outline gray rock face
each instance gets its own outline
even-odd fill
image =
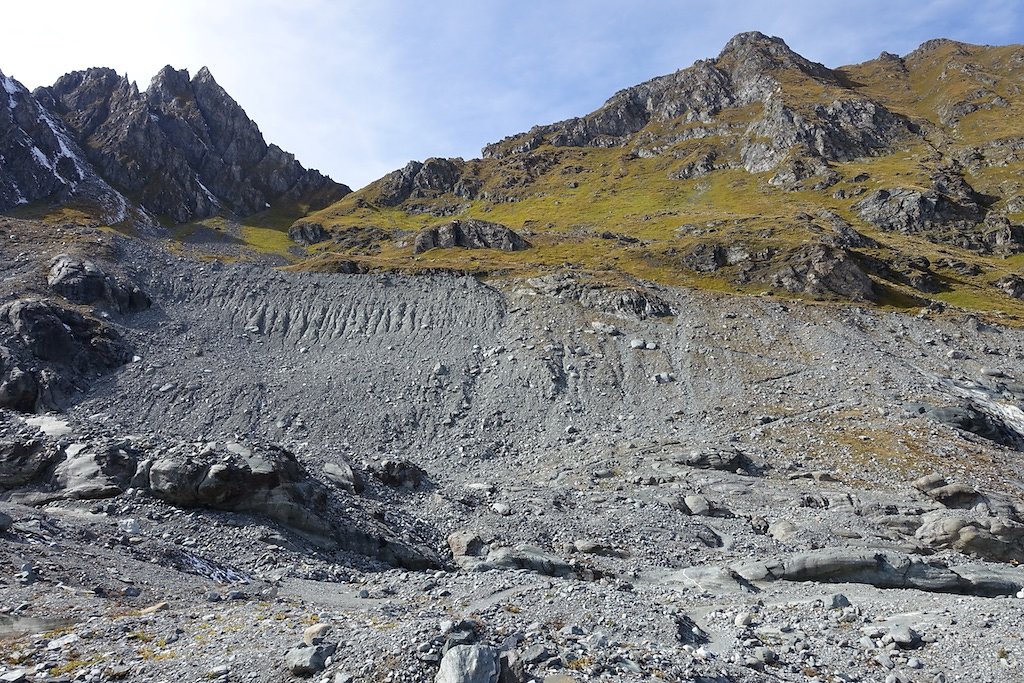
[[[193,444],[164,445],[151,453],[127,440],[97,439],[59,449],[40,441],[9,441],[0,443],[0,489],[11,490],[9,498],[33,505],[64,499],[94,499],[115,497],[129,488],[145,490],[161,500],[183,508],[201,507],[262,515],[298,533],[324,549],[340,548],[409,569],[426,569],[439,564],[431,552],[395,537],[386,525],[368,517],[356,519],[329,490],[308,474],[292,453],[270,443],[256,448],[233,443],[208,445],[200,450]]]
[[[24,441],[20,440],[0,441],[0,488],[10,489],[25,485],[36,480],[60,458],[59,453],[56,449],[49,447],[39,440]]]
[[[690,450],[673,458],[674,462],[689,467],[701,469],[709,469],[733,472],[739,469],[747,469],[751,464],[750,459],[738,449],[727,447],[703,447]]]
[[[1024,278],[1011,274],[1001,278],[994,283],[995,286],[1007,295],[1016,299],[1024,299]]]
[[[423,469],[411,462],[404,460],[386,459],[372,469],[373,475],[385,485],[395,488],[416,489],[426,480],[426,473]]]
[[[538,548],[526,545],[520,545],[515,547],[498,548],[488,553],[482,561],[472,561],[470,557],[463,558],[463,566],[477,571],[496,570],[507,570],[524,569],[548,576],[561,577],[570,577],[576,574],[574,568],[563,559],[546,552]]]
[[[440,668],[435,678],[435,683],[497,683],[500,671],[499,660],[499,652],[495,648],[479,645],[458,645],[448,650],[441,662]]]
[[[61,409],[76,391],[76,386],[123,365],[131,358],[130,347],[114,329],[99,321],[47,301],[19,300],[0,307],[0,406],[28,412],[40,409]]]
[[[870,279],[854,260],[846,250],[833,248],[820,243],[803,246],[788,259],[788,263],[770,276],[770,282],[789,291],[817,295],[836,295],[857,301],[874,300],[876,296]]]
[[[620,316],[642,319],[654,317],[665,317],[675,314],[672,306],[651,287],[638,284],[634,287],[611,287],[603,283],[594,283],[581,276],[567,273],[556,273],[527,280],[527,284],[545,294],[560,299],[574,299],[587,308]]]
[[[453,221],[438,227],[425,229],[415,236],[414,253],[418,254],[436,248],[447,248],[460,247],[470,249],[496,249],[504,251],[518,251],[530,248],[530,244],[516,233],[504,225],[473,219]]]
[[[324,473],[328,480],[337,485],[343,489],[356,493],[362,492],[364,484],[359,474],[348,463],[342,462],[331,462],[325,464],[323,469]]]
[[[56,292],[74,303],[89,304],[104,301],[120,313],[146,309],[152,304],[149,297],[135,285],[110,276],[92,262],[63,254],[53,259],[46,283]]]
[[[245,216],[282,203],[305,203],[315,210],[343,197],[350,189],[300,165],[293,156],[273,145],[267,145],[257,127],[204,67],[191,80],[187,71],[164,67],[144,92],[111,69],[93,69],[67,74],[50,87],[37,89],[35,95],[52,116],[61,119],[102,177],[128,195],[135,196],[148,211],[182,222],[207,217],[222,209]]]
[[[1006,225],[1007,235],[1003,237],[996,235],[984,236],[976,226],[984,219],[985,213],[979,203],[977,195],[961,176],[953,173],[946,173],[935,177],[932,188],[926,191],[908,188],[891,188],[877,190],[853,206],[862,219],[882,229],[907,234],[926,233],[929,238],[952,242],[966,248],[990,250],[997,246],[1005,248],[1020,241],[1010,226]]]

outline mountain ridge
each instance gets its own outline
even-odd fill
[[[993,308],[992,293],[1001,309],[1020,316],[1024,310],[1000,284],[1015,273],[1015,255],[1024,250],[1022,186],[1012,179],[1024,131],[1011,114],[1024,105],[1017,82],[1024,53],[1022,46],[984,47],[943,39],[927,42],[902,58],[886,53],[863,64],[830,68],[797,55],[782,39],[754,32],[734,36],[716,57],[621,90],[590,114],[539,126],[485,146],[479,158],[414,161],[297,224],[306,233],[315,225],[324,244],[313,247],[305,267],[331,269],[339,260],[381,269],[451,268],[461,272],[531,274],[571,263],[589,272],[606,271],[665,283],[752,293],[769,290],[802,297],[865,301],[895,306],[948,305]],[[530,240],[535,248],[515,255],[479,250],[409,251],[416,234],[455,219],[494,221]],[[848,230],[868,238],[873,247],[834,246],[812,249],[806,245],[835,239],[836,218]],[[872,286],[848,288],[848,264]],[[974,126],[979,117],[998,117],[999,126]],[[631,241],[601,239],[606,234],[627,236]]]
[[[167,219],[173,224],[199,220],[222,213],[246,217],[280,203],[293,206],[295,215],[328,205],[351,190],[314,170],[302,167],[292,155],[265,141],[257,126],[204,66],[193,77],[168,65],[159,71],[145,91],[110,68],[95,68],[67,73],[51,86],[38,87],[31,93],[11,78],[3,75],[8,96],[6,140],[20,134],[29,151],[48,146],[47,129],[74,151],[59,158],[73,158],[80,175],[94,176],[119,196],[120,205],[138,207],[137,221]],[[45,177],[38,164],[19,170],[11,161],[5,164],[7,195],[0,203],[0,210],[51,197],[59,203],[75,195],[94,200],[88,192],[75,193],[76,186],[55,172],[51,183],[23,195],[20,189],[26,178]],[[30,130],[18,125],[12,113],[17,100],[25,110],[16,118]],[[123,220],[124,216],[105,214],[101,217],[108,222]]]

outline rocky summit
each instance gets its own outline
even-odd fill
[[[734,37],[717,57],[616,93],[597,111],[488,144],[480,158],[416,160],[353,193],[273,146],[211,75],[164,68],[144,91],[108,68],[75,72],[32,92],[0,74],[0,580],[0,682],[114,681],[544,683],[1007,682],[1022,678],[1024,599],[1024,311],[1021,89],[1024,49],[931,41],[909,54],[833,69],[796,55],[781,39],[750,32]]]

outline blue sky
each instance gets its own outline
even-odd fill
[[[1024,43],[1024,21],[1019,0],[864,0],[840,2],[793,0],[719,2],[678,0],[517,0],[434,0],[428,3],[393,0],[358,2],[343,0],[149,0],[51,0],[47,2],[11,3],[4,10],[6,28],[0,46],[0,69],[31,87],[50,83],[66,71],[108,65],[144,86],[164,63],[195,72],[204,64],[256,121],[267,138],[340,181],[358,187],[409,161],[434,156],[477,156],[482,145],[538,125],[590,112],[617,90],[716,55],[732,35],[749,29],[783,37],[796,52],[830,67],[864,61],[884,50],[904,55],[928,38],[945,37],[981,44]]]

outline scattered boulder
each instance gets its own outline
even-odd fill
[[[386,485],[395,488],[416,489],[428,478],[426,472],[416,464],[406,460],[385,459],[378,464],[373,465],[370,469],[373,476]]]
[[[413,254],[419,254],[435,248],[443,249],[457,247],[472,249],[494,249],[510,252],[528,249],[531,245],[519,235],[504,225],[473,219],[453,221],[437,227],[424,229],[415,236]]]
[[[971,511],[952,512],[940,510],[927,513],[922,517],[922,522],[915,534],[916,539],[926,547],[937,549],[950,549],[982,559],[1006,562],[1024,562],[1024,525],[1019,520],[1002,515],[981,514]]]
[[[40,440],[22,440],[14,439],[0,442],[0,488],[7,489],[17,488],[36,481],[60,459],[60,452],[56,449],[49,446]]]
[[[363,491],[364,487],[364,483],[358,472],[353,469],[350,464],[343,461],[326,463],[323,468],[323,471],[328,480],[345,490],[355,493],[359,493]]]
[[[1020,299],[1024,298],[1024,278],[1013,274],[1009,274],[995,281],[994,285],[1004,293],[1009,296],[1015,299]]]
[[[523,569],[549,576],[561,578],[575,576],[576,572],[570,564],[561,558],[529,545],[518,545],[514,547],[504,547],[491,550],[485,557],[478,561],[461,563],[465,568],[477,571]]]
[[[946,479],[937,473],[933,473],[915,480],[913,486],[924,494],[948,508],[971,508],[983,498],[975,488],[960,484],[949,484]]]
[[[981,410],[972,405],[960,405],[958,406],[932,407],[925,408],[924,414],[927,418],[956,429],[974,434],[991,441],[1012,447],[1017,448],[1022,444],[1022,436],[994,416]]]
[[[500,672],[499,657],[499,651],[494,648],[482,645],[458,645],[449,649],[442,659],[440,668],[435,678],[435,683],[497,683]]]
[[[305,645],[291,649],[285,654],[285,665],[293,675],[304,677],[310,677],[326,669],[326,659],[335,653],[337,646],[334,644],[319,644],[317,645]]]
[[[673,458],[674,463],[700,469],[709,469],[733,472],[740,470],[748,470],[752,464],[751,460],[741,451],[733,447],[704,447],[692,449]]]
[[[919,558],[888,550],[829,548],[765,561],[755,560],[733,564],[730,568],[747,581],[756,582],[779,580],[851,583],[863,583],[882,588],[911,588],[925,591],[957,593],[976,595],[1012,595],[1024,585],[1024,578],[1018,570],[965,565],[948,566],[938,562],[926,562]]]
[[[485,543],[477,532],[469,530],[460,530],[450,533],[447,539],[448,545],[453,555],[456,559],[466,557],[477,557],[484,554],[487,548]]]

